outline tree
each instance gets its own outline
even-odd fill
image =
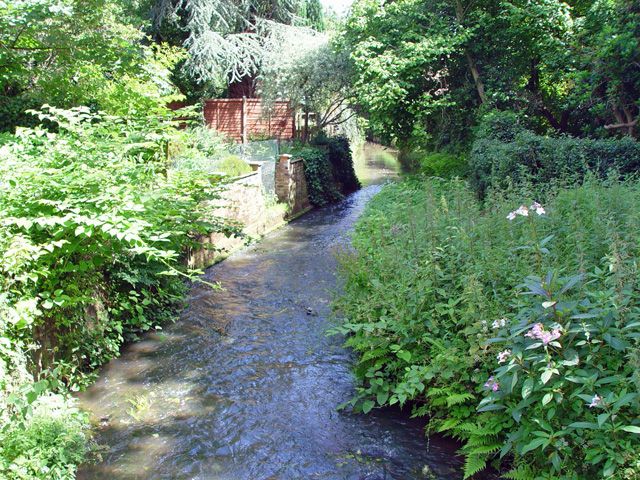
[[[0,130],[11,130],[16,123],[25,121],[24,111],[29,108],[39,108],[44,103],[68,107],[84,104],[116,113],[132,108],[144,109],[164,95],[172,94],[172,87],[167,80],[169,65],[178,59],[179,52],[159,46],[152,48],[142,46],[142,34],[133,24],[121,22],[122,8],[115,0],[13,0],[9,2],[0,1],[0,113]]]
[[[306,141],[314,132],[329,125],[339,125],[346,122],[355,115],[355,93],[351,85],[352,63],[348,51],[336,43],[332,43],[327,36],[318,33],[308,28],[273,27],[267,40],[270,45],[268,49],[269,55],[265,56],[261,69],[260,84],[260,93],[267,102],[278,100],[288,100],[294,108],[300,108],[305,114],[304,140]],[[315,126],[310,130],[307,125],[309,113],[316,113]]]
[[[620,0],[596,1],[586,14],[584,30],[580,34],[576,51],[581,60],[580,73],[576,76],[579,89],[576,98],[579,103],[585,105],[598,119],[599,124],[609,131],[622,132],[632,137],[636,137],[636,128],[640,111],[640,2],[636,0],[626,1]]]
[[[325,28],[324,22],[323,9],[321,4],[319,0],[306,0],[306,10],[305,8],[306,17],[310,26],[315,30],[319,32],[324,32]]]
[[[385,2],[378,0],[358,0],[346,25],[346,40],[355,64],[356,89],[374,132],[387,140],[431,145],[436,148],[463,143],[473,138],[472,126],[487,112],[493,109],[517,111],[535,130],[578,134],[595,118],[585,115],[589,105],[618,105],[607,114],[614,117],[608,124],[611,129],[630,130],[637,114],[638,40],[638,2],[619,0],[574,2],[576,6],[561,0],[411,0]]]
[[[152,12],[153,21],[157,28],[165,22],[178,23],[182,25],[187,36],[183,44],[190,55],[184,65],[185,72],[198,82],[228,82],[230,90],[236,91],[236,95],[255,96],[254,83],[267,50],[265,39],[274,25],[294,25],[297,21],[295,0],[271,0],[267,1],[255,0],[211,0],[207,1],[185,0],[160,0],[155,6]]]

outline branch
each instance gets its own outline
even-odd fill
[[[72,47],[56,47],[52,46],[32,47],[23,47],[11,45],[7,45],[5,42],[0,42],[0,46],[4,47],[4,48],[9,50],[24,51],[45,51],[66,50],[70,50]]]
[[[638,119],[636,119],[631,122],[627,123],[609,124],[605,125],[604,128],[608,130],[609,130],[634,127],[638,122]]]

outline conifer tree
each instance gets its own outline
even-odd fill
[[[308,25],[318,32],[324,32],[325,28],[323,14],[323,10],[319,0],[306,0],[306,17],[308,21]]]

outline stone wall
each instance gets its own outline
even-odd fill
[[[311,208],[308,197],[306,180],[304,170],[304,162],[300,159],[292,159],[291,155],[280,155],[279,161],[276,165],[276,173],[275,190],[279,202],[287,204],[290,210],[289,217],[295,217],[307,211]]]
[[[263,235],[283,224],[285,220],[285,209],[267,208],[267,203],[262,191],[262,186],[260,180],[260,171],[239,178],[228,185],[228,190],[221,192],[222,199],[217,202],[212,202],[212,216],[238,222],[244,225],[243,232],[252,237]],[[227,238],[224,234],[214,233],[207,237],[201,237],[201,244],[215,246],[214,251],[203,248],[192,252],[188,255],[188,265],[193,268],[205,268],[226,257],[230,253],[243,245],[247,239],[231,237]]]
[[[300,159],[292,160],[290,155],[282,155],[276,165],[263,171],[264,166],[259,166],[257,171],[237,179],[228,185],[228,190],[221,193],[222,199],[217,202],[212,202],[212,216],[242,223],[244,234],[254,237],[263,235],[283,224],[286,220],[296,217],[309,210],[311,206],[308,199],[306,181],[304,174],[304,162]],[[188,265],[193,268],[205,268],[224,258],[230,253],[243,245],[247,239],[228,237],[222,234],[216,233],[200,239],[203,245],[213,245],[214,249],[203,248],[188,254]],[[270,173],[275,176],[275,190],[279,202],[287,205],[288,212],[283,208],[268,208],[262,185],[261,176]]]

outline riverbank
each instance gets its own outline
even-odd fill
[[[602,478],[604,471],[633,471],[639,446],[637,367],[638,306],[640,302],[637,271],[639,223],[636,208],[640,195],[637,182],[600,181],[594,177],[572,187],[537,186],[539,198],[529,198],[531,185],[490,194],[481,204],[464,181],[422,177],[386,188],[368,206],[355,228],[352,249],[341,253],[337,270],[344,293],[335,297],[334,304],[344,322],[335,327],[359,356],[355,372],[362,383],[356,396],[345,404],[366,413],[389,406],[414,404],[414,414],[429,417],[429,430],[446,433],[464,442],[466,478],[490,465],[510,470],[509,475],[529,479],[544,471],[549,478]]]

